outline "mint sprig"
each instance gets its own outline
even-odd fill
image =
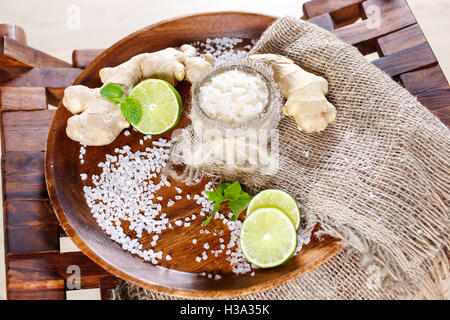
[[[129,97],[127,97],[122,101],[120,105],[120,109],[123,115],[130,123],[134,124],[138,124],[140,121],[142,117],[142,109],[139,103],[136,99]]]
[[[129,97],[123,97],[124,91],[122,87],[116,84],[110,83],[103,87],[100,91],[100,95],[115,103],[116,104],[120,104],[120,109],[122,114],[127,121],[134,125],[138,124],[142,117],[142,108],[140,104],[136,99]]]
[[[218,186],[215,191],[206,191],[209,200],[214,202],[213,211],[207,219],[203,221],[202,226],[206,226],[210,222],[212,218],[218,211],[222,203],[227,202],[229,207],[233,214],[231,221],[236,221],[242,211],[246,209],[252,198],[249,194],[242,190],[242,188],[238,181],[233,182],[235,183],[224,183]]]

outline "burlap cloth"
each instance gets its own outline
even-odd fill
[[[316,26],[293,17],[285,17],[275,22],[262,36],[251,53],[276,53],[287,56],[304,68],[326,78],[329,82],[328,99],[336,106],[338,113],[336,121],[320,134],[309,134],[298,132],[293,118],[285,117],[280,121],[280,170],[272,187],[284,189],[293,194],[306,209],[307,228],[317,222],[321,223],[326,233],[343,239],[344,249],[327,262],[313,271],[283,285],[237,299],[402,299],[414,298],[445,299],[449,297],[449,249],[450,131],[433,115],[402,87],[370,63],[353,47],[339,40],[330,33]],[[173,299],[177,297],[145,290],[127,283],[121,283],[114,292],[114,299]]]

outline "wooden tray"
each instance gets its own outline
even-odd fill
[[[219,237],[212,234],[222,234],[226,244],[229,240],[230,233],[220,220],[215,220],[206,227],[211,233],[200,233],[201,223],[204,218],[199,216],[201,206],[193,200],[188,200],[184,197],[172,206],[167,206],[167,200],[177,194],[175,187],[183,188],[183,194],[198,194],[205,189],[206,178],[199,185],[187,186],[170,179],[171,186],[160,190],[156,195],[165,197],[161,203],[167,216],[173,225],[175,220],[190,217],[194,214],[200,217],[187,228],[179,227],[164,231],[154,249],[163,251],[172,257],[171,261],[161,260],[158,267],[126,252],[98,227],[84,199],[83,186],[90,183],[89,178],[82,183],[79,173],[99,174],[98,162],[105,161],[105,154],[114,154],[113,150],[128,144],[133,151],[143,150],[152,143],[150,138],[142,146],[139,142],[143,135],[132,130],[129,136],[121,135],[112,144],[102,147],[86,147],[85,163],[81,165],[78,157],[80,144],[70,140],[65,133],[66,123],[71,114],[60,104],[53,119],[47,144],[46,161],[46,171],[47,185],[51,202],[63,228],[85,254],[109,272],[123,279],[147,288],[179,295],[201,297],[216,297],[250,293],[276,285],[307,272],[330,258],[340,247],[335,239],[327,237],[319,241],[315,238],[296,256],[287,263],[272,269],[256,269],[254,277],[249,274],[237,275],[232,272],[225,252],[217,257],[208,253],[209,257],[199,263],[194,259],[204,251],[203,244],[207,242],[213,248],[220,247]],[[98,71],[105,66],[113,66],[123,62],[140,53],[153,51],[217,37],[236,37],[245,39],[243,46],[253,39],[257,39],[260,35],[274,19],[273,17],[238,13],[221,13],[192,16],[160,23],[141,30],[125,38],[106,50],[87,67],[76,80],[74,84],[81,84],[91,87],[97,87],[101,85],[98,78]],[[184,116],[177,128],[184,127],[188,122],[186,115],[190,108],[190,83],[184,82],[176,86],[184,103]],[[203,272],[210,274],[219,274],[222,279],[211,279],[199,274]],[[153,234],[144,234],[141,243],[150,244]],[[152,139],[170,138],[172,131]],[[199,240],[195,246],[192,242],[193,238]]]
[[[100,288],[102,299],[107,299],[118,280],[80,252],[61,252],[59,244],[67,235],[61,230],[50,206],[43,173],[45,145],[50,122],[56,110],[47,109],[48,104],[57,105],[66,86],[70,85],[86,66],[96,57],[102,53],[103,49],[74,49],[72,65],[26,45],[25,31],[15,25],[0,25],[0,104],[2,139],[2,173],[7,293],[8,299],[68,299],[71,288],[67,288],[67,280],[73,275],[67,272],[69,266],[76,265],[81,268],[81,289]],[[324,0],[312,0],[303,6],[304,18],[334,33],[345,41],[354,45],[364,54],[377,53],[379,57],[372,62],[393,77],[442,120],[444,124],[450,125],[450,90],[446,79],[418,24],[404,0],[348,0],[344,1]],[[378,5],[380,9],[381,27],[377,29],[369,28],[366,20],[369,5]],[[236,13],[212,14],[214,25],[221,25],[222,19],[231,20]],[[262,21],[258,34],[273,17],[251,17]],[[241,17],[230,30],[240,30],[247,22]],[[177,25],[179,31],[185,30],[189,25]],[[154,27],[158,28],[164,26],[163,22]]]

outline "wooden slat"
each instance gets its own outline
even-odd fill
[[[7,67],[3,68],[0,68],[0,86],[9,87],[35,87],[58,88],[64,88],[71,85],[81,72],[81,69],[73,68],[33,68],[33,69],[13,67]]]
[[[12,287],[8,289],[7,298],[9,300],[65,300],[65,293],[63,285],[59,285],[60,281],[55,283],[51,283],[51,288],[38,288],[34,287],[30,284],[31,288],[26,288],[20,289],[16,287]]]
[[[337,25],[352,23],[360,17],[360,4],[364,0],[341,0],[337,1],[323,0],[312,0],[304,3],[303,7],[303,11],[306,18],[312,18],[326,13],[330,13],[334,20]]]
[[[440,109],[445,108],[450,106],[450,87],[448,86],[444,88],[440,88],[429,90],[423,93],[418,93],[416,96],[421,103],[429,109],[433,111]]]
[[[46,90],[47,94],[47,98],[48,104],[50,104],[54,106],[58,106],[64,95],[64,92],[65,88],[47,88]]]
[[[367,11],[367,8],[371,5],[376,5],[380,10],[381,19],[380,28],[372,28],[372,20],[365,20],[337,29],[333,32],[337,37],[350,44],[355,45],[363,43],[416,23],[415,19],[409,8],[404,0],[392,0],[388,1],[384,0],[368,0],[363,3],[363,9]]]
[[[30,152],[45,151],[49,127],[54,115],[55,110],[39,110],[35,111],[9,111],[3,112],[1,116],[3,137],[3,150],[6,152],[12,152],[19,151]]]
[[[51,258],[58,254],[51,253],[49,254],[33,255],[11,256],[7,257],[6,261],[7,281],[7,298],[11,300],[18,299],[44,299],[51,300],[55,299],[60,300],[65,300],[65,281],[63,277],[59,276],[56,271]]]
[[[51,209],[48,201],[6,201],[5,210],[5,218],[4,222],[5,226],[5,250],[7,255],[27,253],[48,252],[59,252],[58,222]]]
[[[23,199],[48,199],[44,174],[44,152],[8,152],[3,154],[3,182],[4,200]]]
[[[5,218],[4,222],[6,227],[19,227],[43,225],[58,225],[58,222],[49,201],[34,201],[13,200],[9,201],[6,201],[5,212]]]
[[[7,284],[8,298],[17,297],[24,299],[38,295],[45,297],[45,291],[48,290],[64,291],[66,287],[66,280],[74,274],[66,271],[69,266],[79,266],[81,275],[81,289],[98,288],[100,279],[110,275],[80,252],[72,252],[62,254],[52,253],[8,256],[6,262],[8,283]],[[57,295],[58,298],[64,299],[66,295]],[[40,294],[41,290],[44,293]]]
[[[377,42],[380,50],[379,51],[380,56],[386,56],[399,51],[427,42],[427,41],[423,33],[418,24],[413,25],[408,27],[377,39]]]
[[[330,31],[335,29],[335,26],[330,14],[326,13],[318,16],[316,16],[310,19],[308,19],[308,21],[317,25],[321,27],[326,30]]]
[[[410,93],[415,94],[437,88],[442,88],[448,86],[448,82],[439,65],[435,65],[430,67],[415,71],[404,73],[400,75],[400,79],[405,87]]]
[[[0,37],[6,36],[19,42],[23,44],[27,43],[26,39],[26,35],[23,29],[20,27],[16,25],[12,24],[0,24]]]
[[[47,109],[47,100],[45,88],[39,87],[0,87],[0,110],[38,110]]]
[[[450,128],[450,106],[436,110],[433,112],[443,123],[445,125]]]
[[[436,63],[436,58],[427,42],[414,47],[400,51],[373,61],[371,62],[392,77],[397,75]]]
[[[117,278],[113,276],[108,276],[100,279],[100,289],[101,299],[104,300],[110,300],[112,297],[112,290],[114,290],[120,280]]]
[[[99,55],[105,50],[103,49],[85,49],[81,50],[74,50],[72,54],[72,63],[74,68],[83,68],[87,67],[90,62],[91,62]]]
[[[59,252],[59,244],[58,229],[56,224],[43,225],[22,226],[14,227],[5,227],[5,252],[8,256],[11,255],[29,253],[34,253]]]
[[[3,36],[0,40],[0,67],[14,66],[31,67],[37,67],[39,68],[44,67],[67,68],[71,68],[70,64],[64,61],[38,50],[17,41],[6,36]]]

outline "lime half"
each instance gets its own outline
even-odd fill
[[[300,224],[300,211],[296,200],[290,195],[284,191],[275,189],[267,189],[257,194],[251,201],[247,209],[247,215],[251,214],[256,210],[260,208],[271,207],[277,208],[287,214],[292,221],[292,222],[297,230]]]
[[[240,237],[240,243],[241,251],[248,261],[261,268],[268,268],[280,265],[286,261],[292,256],[296,249],[297,243],[297,232],[290,218],[283,212],[275,208],[262,208],[254,211],[251,215],[247,216],[242,226]]]
[[[154,135],[166,132],[177,125],[182,115],[182,103],[180,95],[172,85],[164,80],[156,79],[148,79],[141,82],[134,87],[130,93],[129,96],[137,100],[140,104],[142,108],[142,117],[139,123],[133,126],[142,133]]]

